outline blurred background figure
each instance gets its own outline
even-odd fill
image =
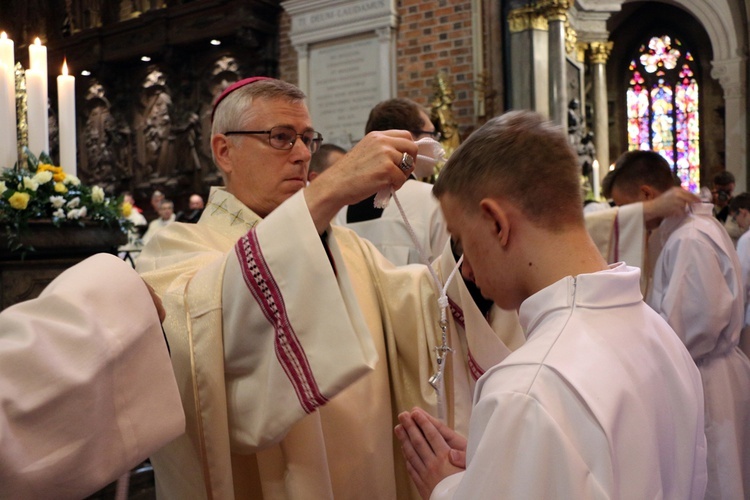
[[[196,193],[195,193],[190,196],[188,204],[188,212],[182,212],[176,217],[176,221],[188,223],[197,223],[201,216],[205,206],[203,197]]]
[[[150,222],[147,230],[142,239],[144,245],[146,245],[151,238],[163,228],[175,221],[174,206],[173,202],[165,199],[160,204],[158,210],[159,217],[156,219]]]
[[[385,257],[397,266],[423,262],[394,200],[383,209],[374,206],[374,195],[358,203],[343,208],[337,215],[335,223],[350,228],[360,236],[371,241]],[[410,177],[396,193],[416,237],[430,262],[440,255],[448,239],[445,223],[439,204],[432,194],[432,185],[417,179],[417,177],[429,177],[433,172],[414,172]],[[365,129],[365,134],[375,131],[383,131],[396,129],[409,131],[415,141],[427,137],[439,140],[440,136],[426,111],[413,101],[403,98],[394,98],[379,103],[371,110]]]
[[[346,150],[338,145],[332,144],[322,144],[317,152],[313,155],[309,166],[308,175],[308,182],[311,182],[320,174],[346,154]]]
[[[155,190],[152,194],[150,200],[150,209],[151,213],[145,214],[147,219],[151,221],[158,217],[159,207],[161,203],[165,198],[165,194],[158,190]]]

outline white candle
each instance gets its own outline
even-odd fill
[[[29,69],[36,71],[41,75],[42,89],[45,117],[48,116],[47,110],[48,106],[48,81],[47,58],[47,50],[46,46],[42,45],[40,40],[37,36],[34,43],[29,45],[29,58],[30,62]],[[32,150],[33,155],[38,155],[42,151],[49,153],[49,129],[48,118],[45,118],[43,125],[43,136],[44,140],[42,150]]]
[[[45,133],[44,123],[47,122],[47,112],[45,100],[43,93],[44,89],[42,79],[42,74],[38,71],[30,69],[25,70],[27,99],[27,114],[28,142],[29,148],[36,157],[43,151],[47,152],[47,142],[44,137]]]
[[[17,161],[18,154],[17,149],[17,128],[15,98],[14,47],[13,41],[7,38],[6,32],[1,32],[0,37],[0,70],[3,74],[0,83],[0,125],[0,168],[13,166]]]
[[[57,77],[59,134],[60,142],[60,165],[66,173],[76,175],[76,128],[75,105],[75,79],[72,75],[68,75],[68,69],[65,60],[62,69],[62,74]]]

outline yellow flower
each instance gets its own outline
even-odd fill
[[[23,210],[27,208],[30,197],[29,193],[21,192],[15,192],[8,200],[12,208],[19,210]]]
[[[131,215],[132,211],[132,206],[131,204],[127,202],[123,202],[121,208],[122,215],[125,217],[129,217]]]
[[[63,170],[63,168],[58,166],[54,166],[49,164],[40,163],[37,168],[37,173],[48,171],[52,174],[52,177],[55,182],[61,182],[65,180],[66,175]]]
[[[7,185],[6,187],[5,181],[0,181],[0,195],[2,195],[7,189]]]
[[[54,188],[55,192],[62,193],[66,193],[68,190],[66,186],[61,182],[56,182],[54,186]]]

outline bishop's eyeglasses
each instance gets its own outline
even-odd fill
[[[227,136],[234,135],[253,135],[268,134],[268,144],[272,147],[279,150],[292,150],[298,136],[313,155],[318,150],[323,140],[321,133],[312,130],[308,130],[300,134],[296,132],[293,128],[285,126],[277,126],[265,131],[228,131],[223,134]]]

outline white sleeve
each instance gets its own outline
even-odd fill
[[[444,248],[449,240],[449,236],[446,223],[438,202],[438,204],[434,209],[430,223],[431,261],[439,257],[443,252]]]
[[[222,290],[225,367],[232,448],[234,452],[250,453],[280,440],[292,425],[371,370],[377,361],[377,353],[353,294],[346,291],[345,265],[340,264],[334,269],[312,221],[301,191],[280,206],[235,245],[235,252],[227,261]]]
[[[0,313],[0,498],[81,498],[108,484],[184,431],[184,415],[170,360],[154,304],[143,281],[129,265],[113,255],[101,254],[90,258],[64,272],[47,287],[38,298],[12,306]]]
[[[619,207],[616,220],[616,230],[613,237],[614,239],[613,244],[617,250],[618,254],[616,259],[612,256],[611,262],[622,261],[630,266],[635,267],[644,268],[645,260],[645,228],[642,203],[635,203]]]
[[[644,263],[645,250],[645,228],[643,220],[643,208],[641,202],[620,207],[585,213],[585,221],[587,230],[604,258],[611,263],[623,261],[632,266],[642,268]]]
[[[685,344],[693,359],[696,360],[715,349],[721,335],[731,320],[735,294],[744,292],[739,285],[737,290],[731,289],[725,278],[725,274],[721,259],[725,259],[726,255],[717,253],[713,242],[697,238],[682,238],[674,241],[670,239],[660,254],[654,280],[654,288],[648,302],[669,324]],[[680,276],[679,280],[671,279]]]

